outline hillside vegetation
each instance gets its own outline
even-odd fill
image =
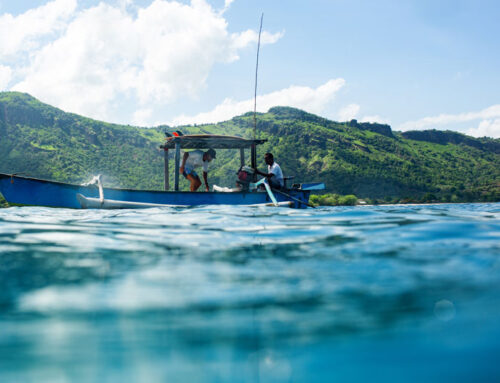
[[[353,194],[360,198],[391,202],[400,201],[498,201],[500,197],[500,140],[487,138],[476,139],[456,132],[444,131],[393,132],[388,125],[351,122],[339,123],[290,107],[276,107],[257,116],[257,133],[259,138],[265,138],[269,141],[258,148],[260,168],[264,169],[263,154],[268,151],[272,152],[286,175],[295,175],[294,182],[324,181],[328,192],[343,195]],[[164,139],[164,130],[174,130],[167,126],[148,128],[106,123],[65,112],[45,104],[26,94],[4,91],[0,96],[0,173],[20,173],[36,177],[74,183],[85,182],[98,173],[105,175],[105,185],[132,188],[163,189],[163,151],[158,148]],[[185,133],[211,133],[237,135],[247,137],[252,134],[253,115],[249,113],[222,123],[176,127]],[[240,157],[235,151],[219,150],[208,181],[224,186],[233,186]],[[181,186],[187,190],[187,182],[181,179]]]

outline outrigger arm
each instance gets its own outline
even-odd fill
[[[265,188],[274,206],[279,206],[279,205],[272,191],[270,186],[265,181],[267,180],[264,178],[254,183],[250,183],[249,188],[252,189],[258,189],[256,188],[260,185],[264,185]]]
[[[83,185],[87,186],[92,185],[97,185],[99,192],[99,198],[92,198],[86,197],[79,193],[77,194],[77,198],[82,208],[107,209],[138,208],[163,207],[187,207],[187,205],[179,205],[163,204],[147,203],[123,201],[104,199],[104,192],[100,173],[89,182]],[[276,207],[281,206],[290,206],[291,202],[289,201],[278,203],[269,185],[265,181],[265,177],[257,182],[249,185],[250,189],[256,189],[263,184],[272,202],[272,205]],[[255,204],[250,206],[263,206],[265,205],[269,206],[269,204]]]

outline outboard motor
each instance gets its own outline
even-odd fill
[[[237,180],[237,184],[241,185],[242,190],[247,191],[249,190],[249,184],[254,181],[253,180],[254,171],[251,167],[247,166],[242,166],[237,173],[238,178]]]

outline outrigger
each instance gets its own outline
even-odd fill
[[[0,174],[0,191],[9,204],[84,209],[110,209],[168,207],[184,207],[204,205],[213,205],[288,206],[296,208],[303,208],[310,206],[308,201],[311,191],[324,189],[324,183],[311,183],[295,184],[290,187],[285,186],[282,190],[271,189],[263,180],[258,181],[253,171],[257,166],[256,147],[267,141],[260,139],[248,139],[232,136],[210,135],[185,135],[179,136],[167,137],[165,143],[159,147],[164,150],[164,191],[110,188],[104,187],[100,176],[95,177],[92,183],[80,185],[38,179],[14,174]],[[228,189],[230,191],[192,192],[179,190],[179,171],[181,156],[181,149],[240,149],[240,167],[236,178],[237,188]],[[169,150],[174,150],[174,190],[170,191],[169,178]],[[245,149],[250,149],[250,167],[245,166]],[[292,177],[284,178],[288,180]]]

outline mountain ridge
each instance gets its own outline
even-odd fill
[[[294,108],[278,106],[257,115],[257,130],[259,138],[265,138],[269,141],[259,148],[259,166],[264,166],[260,159],[266,151],[272,151],[286,174],[296,176],[295,182],[324,181],[329,192],[352,194],[365,198],[414,199],[430,194],[443,201],[496,200],[500,199],[500,140],[488,138],[479,139],[451,131],[429,131],[396,132],[385,124],[360,123],[356,120],[337,122]],[[66,112],[39,101],[30,95],[16,92],[0,92],[0,163],[0,173],[26,173],[33,176],[67,182],[83,182],[96,173],[106,174],[106,182],[113,186],[155,189],[162,189],[163,154],[159,147],[164,138],[163,131],[174,129],[166,125],[148,128],[108,123]],[[217,124],[187,125],[174,127],[188,134],[228,134],[250,137],[253,130],[253,114],[249,112]],[[210,181],[231,187],[239,163],[234,152],[222,150],[215,167],[210,173]]]

